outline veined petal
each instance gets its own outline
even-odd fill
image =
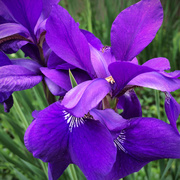
[[[35,61],[28,59],[14,59],[16,60],[11,60],[11,61],[14,65],[18,65],[26,68],[27,69],[28,69],[36,74],[41,74],[41,73],[40,69],[41,65]]]
[[[141,105],[138,98],[135,93],[134,90],[128,90],[127,92],[118,98],[119,100],[117,106],[118,109],[123,109],[123,112],[121,114],[122,117],[126,119],[134,118],[135,117],[140,117],[142,116],[142,112]]]
[[[57,102],[51,105],[38,113],[37,117],[33,121],[26,131],[24,139],[25,145],[28,150],[32,153],[34,157],[38,158],[46,162],[55,162],[60,161],[67,152],[69,135],[68,136],[69,131],[69,127],[67,122],[65,119],[64,108],[59,104],[61,103]]]
[[[62,158],[61,161],[50,163],[48,163],[48,176],[49,180],[56,180],[62,175],[64,171],[71,162],[70,159],[71,158],[67,155],[69,154],[65,154]]]
[[[47,42],[51,49],[61,58],[70,64],[71,64],[76,67],[84,70],[89,72],[90,74],[94,74],[94,72],[90,59],[90,52],[87,40],[83,34],[80,30],[77,24],[66,10],[60,6],[56,6],[54,5],[51,12],[50,16],[47,21],[46,28],[47,32],[46,36]]]
[[[179,105],[175,99],[174,99],[170,93],[165,93],[166,96],[165,101],[165,108],[166,114],[170,122],[170,123],[175,130],[179,133],[178,129],[177,128],[176,122],[180,114],[180,103]]]
[[[104,180],[108,180],[112,179],[113,180],[120,179],[128,175],[138,171],[144,166],[148,163],[150,162],[148,161],[141,161],[136,159],[130,155],[126,153],[119,149],[117,149],[117,151],[116,162],[115,162],[113,167],[110,172],[104,179]]]
[[[154,38],[163,21],[163,11],[162,6],[160,2],[160,0],[141,0],[141,1],[131,6],[124,10],[119,14],[115,20],[112,25],[111,32],[111,41],[112,51],[115,56],[117,60],[126,61],[130,61],[142,51]]]
[[[0,67],[0,92],[4,92],[17,91],[23,90],[31,88],[36,85],[42,80],[42,76],[38,75],[37,75],[31,71],[21,66],[15,65],[8,65]]]
[[[85,119],[85,121],[82,125],[77,128],[74,128],[72,133],[70,134],[69,143],[69,151],[71,156],[72,162],[78,166],[82,171],[88,180],[94,180],[94,179],[98,180],[103,179],[103,178],[111,169],[115,161],[116,157],[116,148],[114,145],[111,134],[110,133],[105,126],[102,125],[99,121],[95,121],[90,119]]]
[[[170,64],[168,60],[168,59],[161,57],[157,58],[154,58],[145,62],[142,66],[146,66],[156,70],[162,71],[165,70],[169,70],[170,68]]]
[[[82,117],[86,114],[92,109],[97,106],[104,97],[110,92],[111,88],[109,83],[104,79],[98,78],[98,79],[86,81],[80,84],[68,92],[67,93],[62,101],[62,105],[63,105],[68,109],[68,113],[69,112],[77,117]]]
[[[180,135],[174,130],[172,126],[158,119],[150,118],[135,118],[130,121],[129,127],[125,128],[124,130],[120,131],[116,138],[114,139],[117,149],[117,154],[116,161],[110,173],[106,176],[105,180],[114,179],[119,179],[124,177],[130,174],[138,171],[144,166],[151,161],[164,158],[180,158]]]
[[[141,161],[150,161],[159,159],[164,158],[180,158],[180,135],[176,132],[172,126],[160,120],[152,118],[136,118],[131,121],[131,125],[127,128],[125,129],[123,133],[124,141],[121,143],[125,150],[125,152],[129,154],[135,158]]]

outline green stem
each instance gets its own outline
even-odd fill
[[[157,110],[158,119],[161,119],[160,110],[160,102],[159,91],[155,90],[155,98]]]
[[[39,161],[40,163],[45,175],[47,178],[48,180],[48,169],[46,164],[40,160]]]
[[[92,25],[92,18],[91,5],[89,0],[86,0],[87,16],[88,27],[88,31],[93,32]]]
[[[25,129],[27,129],[29,125],[20,107],[15,95],[13,95],[14,105],[14,107],[19,117],[22,121]]]
[[[73,164],[70,164],[68,168],[68,172],[72,180],[78,180],[75,168]]]

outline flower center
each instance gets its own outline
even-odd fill
[[[112,76],[110,76],[104,79],[112,84],[116,83],[115,82],[115,81]]]

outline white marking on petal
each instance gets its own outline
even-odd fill
[[[118,149],[124,151],[122,152],[128,153],[124,147],[123,145],[126,139],[125,132],[126,131],[122,130],[119,135],[114,141],[115,144]]]
[[[79,127],[80,125],[84,124],[85,120],[83,117],[76,117],[65,111],[63,111],[65,119],[66,121],[67,119],[67,124],[69,124],[69,131],[72,132],[73,128]]]

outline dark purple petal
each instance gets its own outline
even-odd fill
[[[71,85],[69,76],[68,72],[52,69],[48,69],[48,68],[43,67],[39,69],[41,70],[41,72],[48,78],[56,84],[67,91],[71,89],[72,86]]]
[[[7,8],[1,0],[0,2],[0,24],[6,23],[9,22],[15,22],[15,21],[12,16],[8,9]]]
[[[25,53],[25,57],[29,56],[31,59],[35,60],[40,63],[40,58],[41,60],[38,47],[34,44],[29,43],[25,45],[20,49]]]
[[[97,106],[102,99],[106,96],[111,89],[110,84],[104,79],[99,79],[101,78],[90,81],[86,81],[80,84],[68,92],[67,93],[62,101],[62,105],[63,105],[67,108],[70,113],[77,117],[82,117],[86,114],[89,113],[87,112]]]
[[[160,2],[160,0],[141,0],[141,1],[131,6],[124,10],[119,14],[115,20],[112,25],[111,32],[111,41],[112,51],[115,56],[117,60],[126,61],[130,61],[142,51],[154,38],[163,21],[163,11],[162,6]]]
[[[81,29],[81,31],[84,35],[89,43],[95,48],[100,51],[103,47],[103,45],[99,39],[95,36],[94,35],[94,34],[86,30]]]
[[[5,1],[7,0],[2,0],[2,1],[7,7],[15,19],[21,24],[28,29],[32,37],[34,36],[34,28],[41,13],[42,9],[42,0],[19,0],[13,1],[15,0],[11,0]]]
[[[54,5],[51,12],[50,16],[47,21],[46,27],[47,31],[46,38],[47,42],[50,47],[57,55],[68,63],[72,65],[89,72],[89,73],[94,74],[94,72],[90,59],[90,52],[87,40],[83,34],[80,30],[77,23],[76,23],[66,10],[59,6]]]
[[[2,103],[6,100],[11,96],[12,92],[0,92],[0,103]]]
[[[91,80],[91,78],[88,74],[88,73],[80,69],[79,69],[75,68],[77,69],[72,69],[71,71],[77,83],[78,84],[79,84],[85,81],[90,80]]]
[[[0,50],[0,67],[3,66],[12,64],[12,63],[8,57],[9,56],[7,56],[2,52]]]
[[[109,65],[109,70],[112,76],[117,84],[117,90],[115,91],[120,91],[126,86],[128,82],[132,80],[132,79],[140,74],[152,71],[154,70],[150,68],[149,67],[137,65],[133,63],[127,62],[115,62]],[[135,83],[134,85],[136,85]]]
[[[48,68],[63,69],[61,70],[65,69],[63,70],[75,69],[76,67],[66,62],[59,57],[53,52],[52,52],[49,57],[48,62],[47,64]]]
[[[35,61],[28,59],[18,59],[10,61],[15,65],[18,65],[26,68],[27,69],[28,69],[36,74],[41,74],[41,73],[40,69],[41,65]]]
[[[128,175],[138,171],[144,166],[148,163],[150,162],[146,161],[141,161],[134,158],[128,154],[119,149],[117,149],[117,151],[116,162],[115,162],[113,167],[109,174],[103,179],[106,180],[113,180],[120,179]]]
[[[3,102],[4,108],[4,112],[9,112],[11,108],[13,105],[13,98],[11,94],[8,99],[7,99]],[[0,94],[2,94],[1,92]],[[8,94],[8,93],[7,92],[7,94]]]
[[[123,131],[123,138],[121,144],[124,148],[125,152],[127,153],[138,160],[143,161],[150,161],[159,159],[164,158],[180,158],[180,135],[176,132],[172,126],[160,120],[152,118],[136,118],[131,121],[131,125]],[[119,138],[121,139],[122,138],[122,134],[120,134]]]
[[[8,65],[0,67],[0,92],[4,92],[17,91],[23,90],[31,88],[36,85],[42,80],[42,76],[38,75],[37,75],[31,71],[23,67],[16,65]]]
[[[71,162],[69,157],[67,156],[69,155],[64,155],[61,160],[61,161],[50,163],[48,163],[48,176],[49,180],[56,180],[62,175],[64,171]]]
[[[156,72],[146,72],[148,73],[144,73],[137,76],[128,83],[130,85],[135,85],[139,86],[146,87],[158,90],[163,91],[171,92],[176,90],[180,88],[180,79],[175,78],[171,78],[167,77],[160,73]]]
[[[72,162],[78,166],[82,171],[86,177],[87,179],[92,180],[96,179],[97,180],[103,179],[103,175],[104,177],[111,169],[115,161],[116,157],[116,148],[114,145],[112,137],[110,133],[105,126],[103,126],[100,122],[88,119],[84,119],[84,123],[73,129],[71,135],[70,133],[69,142],[69,151],[71,156]]]
[[[90,113],[94,118],[95,119],[100,121],[101,123],[106,125],[109,130],[114,131],[119,131],[125,128],[129,125],[129,121],[125,119],[124,119],[118,114],[111,109],[107,109],[103,110],[92,109],[90,112]]]
[[[67,91],[62,88],[48,78],[46,77],[44,77],[46,83],[48,87],[48,88],[53,95],[58,96],[64,96],[65,95]]]
[[[53,163],[59,161],[61,161],[66,154],[68,146],[69,132],[69,126],[66,120],[65,119],[64,109],[60,104],[59,102],[56,102],[38,113],[38,115],[34,121],[33,119],[33,121],[26,131],[24,139],[25,145],[28,150],[32,153],[34,157],[38,158],[46,162],[50,162]]]
[[[123,109],[123,112],[121,114],[122,117],[126,119],[128,119],[136,117],[140,117],[142,116],[142,112],[141,105],[138,98],[135,93],[134,90],[130,90],[128,91],[123,95],[119,97],[119,100],[117,106],[118,109]]]
[[[180,114],[180,103],[179,105],[175,99],[174,99],[170,93],[164,93],[166,94],[165,103],[165,108],[166,114],[170,122],[170,123],[174,129],[178,132],[177,125],[176,126],[176,121],[177,121]]]
[[[162,71],[165,70],[169,70],[170,68],[170,64],[168,60],[168,59],[161,57],[157,58],[154,58],[150,60],[149,60],[142,65],[142,66],[146,66],[156,70]]]
[[[24,40],[16,40],[16,39],[5,41],[7,40],[2,40],[1,38],[2,43],[0,42],[0,49],[6,53],[9,54],[16,53],[20,48],[28,43],[28,41]]]

